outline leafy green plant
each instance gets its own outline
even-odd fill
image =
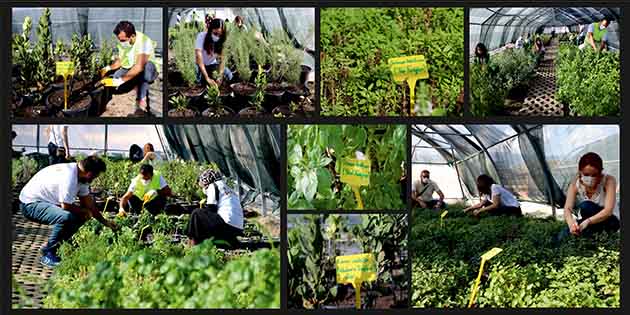
[[[33,79],[36,75],[38,67],[38,64],[32,51],[30,43],[30,37],[32,29],[32,18],[27,16],[24,20],[21,33],[13,35],[12,44],[12,61],[13,65],[17,66],[19,70],[19,75],[13,87],[14,90],[23,95],[29,94],[33,85]]]
[[[480,255],[495,247],[503,248],[502,252],[487,263],[475,305],[481,307],[619,307],[620,266],[619,261],[619,233],[603,233],[593,238],[571,238],[560,243],[554,241],[555,236],[567,225],[553,218],[484,217],[480,219],[468,217],[461,212],[461,207],[450,208],[445,224],[440,226],[439,213],[420,209],[414,212],[410,241],[410,252],[414,252],[412,283],[413,293],[412,302],[415,307],[462,307],[466,305],[480,265]]]
[[[183,110],[189,107],[189,102],[188,98],[180,94],[177,95],[172,96],[169,100],[169,104],[170,108],[178,110]]]
[[[242,80],[246,82],[250,80],[252,74],[251,63],[251,50],[253,37],[252,39],[249,32],[235,31],[228,31],[227,38],[224,44],[228,65],[232,65]]]
[[[620,95],[620,61],[618,52],[596,52],[590,49],[579,50],[579,48],[569,44],[564,44],[560,46],[556,64],[556,80],[558,88],[556,95],[558,101],[569,105],[574,113],[581,116],[614,116],[619,114],[621,100]]]
[[[81,36],[75,33],[72,36],[69,51],[71,59],[74,63],[75,69],[75,77],[80,79],[87,78],[91,78],[95,72],[91,72],[93,63],[93,54],[94,43],[89,34]]]
[[[357,151],[363,152],[371,161],[370,185],[361,187],[360,192],[366,209],[404,209],[404,203],[400,196],[399,180],[402,174],[400,166],[405,157],[406,129],[401,125],[371,125],[365,126],[343,125],[290,125],[288,132],[287,154],[288,158],[288,208],[293,209],[356,209],[357,205],[354,194],[350,186],[340,182],[338,176],[340,169],[339,159],[354,158]]]
[[[177,68],[182,74],[184,81],[190,86],[194,86],[196,83],[197,74],[196,76],[197,67],[195,53],[195,45],[197,34],[202,31],[192,25],[188,27],[182,25],[172,32],[174,37],[171,43],[174,56],[176,56],[175,61]]]
[[[217,107],[220,105],[219,102],[219,96],[220,92],[218,86],[214,84],[208,84],[207,87],[206,92],[204,96],[204,99],[209,106],[212,107]]]
[[[457,99],[463,89],[463,43],[464,11],[460,8],[326,8],[321,11],[321,44],[322,50],[321,61],[322,81],[321,88],[322,102],[321,106],[323,115],[364,116],[399,116],[408,113],[409,104],[407,86],[394,83],[387,61],[391,58],[412,55],[425,55],[430,74],[427,82],[430,92],[421,97],[431,100],[434,109],[441,109],[440,114],[445,112],[449,115],[460,115],[462,110],[456,106]]]
[[[272,82],[280,82],[285,81],[291,84],[297,84],[299,81],[301,70],[301,65],[303,58],[303,52],[295,48],[288,36],[282,29],[277,29],[271,32],[269,39],[269,44],[271,52],[272,64],[270,74]]]
[[[36,67],[37,67],[35,76],[31,78],[33,80],[38,84],[40,89],[43,89],[53,82],[55,75],[55,61],[53,51],[53,47],[51,25],[51,11],[49,8],[45,8],[40,16],[39,23],[36,30],[37,40],[33,49],[34,58],[37,62]]]
[[[257,109],[260,112],[264,111],[264,108],[262,106],[265,96],[265,90],[267,86],[267,79],[266,74],[262,70],[262,68],[259,64],[257,75],[255,81],[256,90],[253,101],[253,104]]]

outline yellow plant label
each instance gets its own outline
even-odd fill
[[[369,159],[364,160],[354,159],[343,159],[341,164],[340,171],[340,181],[354,187],[369,186],[369,182],[371,167],[371,163]]]
[[[445,219],[444,218],[448,213],[448,212],[446,209],[443,213],[442,211],[441,217],[440,215],[441,219]]]
[[[60,62],[56,62],[56,75],[60,76],[64,76],[73,75],[75,69],[74,62],[68,61],[62,61]]]
[[[500,248],[492,248],[492,249],[481,256],[482,260],[489,260],[501,252],[502,252],[502,249]]]
[[[425,57],[422,55],[414,55],[412,56],[398,57],[389,59],[388,63],[392,72],[394,80],[397,82],[409,81],[413,79],[414,82],[419,79],[429,79],[428,66]]]
[[[363,282],[374,281],[377,279],[377,272],[374,254],[371,253],[361,254],[342,256],[336,256],[336,273],[337,283],[344,284],[353,284],[355,288]]]

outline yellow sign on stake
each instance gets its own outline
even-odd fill
[[[444,210],[440,216],[440,224],[442,228],[444,225],[444,220],[445,216],[449,213],[448,212],[446,209],[445,212]]]
[[[352,284],[355,290],[355,307],[360,310],[361,307],[361,298],[360,291],[362,282],[366,282],[375,281],[377,278],[377,274],[376,261],[373,253],[367,253],[366,254],[362,254],[342,256],[336,256],[336,273],[337,283],[344,284]]]
[[[429,79],[428,67],[424,55],[414,55],[412,56],[398,57],[389,59],[388,62],[395,82],[401,83],[406,81],[410,89],[410,109],[409,113],[411,114],[415,98],[415,92],[416,80]]]
[[[68,106],[68,97],[67,78],[68,76],[72,76],[74,73],[74,62],[68,61],[62,61],[60,62],[56,62],[56,75],[62,76],[64,80],[64,109],[67,110]]]
[[[492,249],[481,256],[481,262],[479,271],[478,276],[475,281],[475,283],[472,291],[471,294],[468,306],[470,309],[474,303],[479,287],[479,286],[486,261],[487,261],[491,259],[501,252],[502,252],[502,248],[492,248]]]
[[[342,159],[340,170],[340,181],[351,186],[357,200],[358,209],[363,209],[363,204],[360,193],[360,186],[369,186],[369,181],[371,169],[371,163],[369,159]]]

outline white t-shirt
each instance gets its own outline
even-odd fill
[[[494,183],[491,187],[491,196],[485,194],[485,199],[492,202],[493,197],[498,195],[500,198],[501,206],[508,207],[520,207],[520,204],[514,195],[510,192],[501,186]]]
[[[159,181],[160,183],[160,189],[162,189],[166,187],[168,185],[164,178],[160,175]],[[128,189],[128,192],[133,192],[135,191],[136,183],[135,177],[131,182],[131,183]],[[144,184],[147,185],[150,183],[148,182]]]
[[[221,180],[216,182],[215,183],[218,189],[220,196],[217,198],[213,183],[209,185],[205,192],[207,197],[206,202],[209,205],[217,205],[219,216],[228,224],[239,229],[243,230],[243,211],[241,207],[239,199],[235,192]]]
[[[423,201],[427,202],[433,200],[433,194],[441,191],[437,184],[433,181],[430,178],[428,182],[429,183],[425,184],[420,180],[416,180],[412,188],[412,191],[417,193],[421,193],[420,198]]]
[[[49,143],[53,143],[59,147],[63,147],[64,146],[63,137],[63,130],[68,126],[66,125],[50,125],[49,130]]]
[[[596,189],[595,193],[589,198],[586,192],[586,187],[580,182],[579,177],[576,181],[577,193],[577,202],[589,201],[593,202],[597,204],[602,207],[605,207],[606,199],[609,192],[605,190],[605,184],[607,179],[609,175],[603,174],[605,179],[601,181]],[[619,205],[616,201],[613,211],[613,215],[619,219],[620,217]],[[616,193],[615,191],[611,193]]]
[[[49,166],[39,171],[24,187],[20,193],[19,200],[26,204],[34,202],[45,202],[57,205],[62,203],[71,204],[74,202],[77,196],[83,197],[89,195],[89,184],[83,184],[78,182],[78,168],[77,163],[62,163]]]
[[[216,58],[216,54],[208,54],[206,50],[203,48],[204,40],[206,36],[207,32],[202,32],[198,34],[196,39],[195,50],[201,50],[202,57],[204,65],[208,65],[217,64],[218,62]]]

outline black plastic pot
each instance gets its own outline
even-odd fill
[[[283,98],[284,103],[290,104],[292,102],[296,102],[296,103],[300,102],[302,96],[307,96],[307,94],[306,90],[303,85],[299,85],[301,86],[293,86],[287,89],[284,95],[284,100]]]
[[[232,107],[235,111],[239,111],[245,108],[250,104],[254,97],[256,92],[255,88],[252,84],[246,83],[240,82],[242,83],[237,83],[230,85],[234,95],[234,98],[232,103]],[[242,91],[237,88],[242,85],[246,85],[250,87],[250,91]]]
[[[204,88],[196,91],[191,89],[195,88],[199,88],[199,86],[196,86],[192,88],[187,88],[181,91],[182,95],[183,95],[189,99],[189,104],[194,107],[199,108],[203,106],[204,104],[204,100],[203,96],[206,91],[206,87],[202,87]]]
[[[290,106],[281,105],[283,106],[278,106],[274,108],[271,112],[274,117],[279,114],[281,114],[283,118],[284,117],[289,117],[294,116],[294,114],[289,107]]]
[[[100,87],[93,90],[89,92],[89,93],[92,98],[92,104],[89,115],[92,116],[100,116],[106,109],[107,102],[109,101],[105,96],[105,94],[109,94],[104,87]]]
[[[64,117],[88,117],[90,109],[92,106],[92,101],[91,96],[87,95],[87,96],[90,100],[89,101],[89,105],[83,108],[79,109],[75,109],[61,110],[62,113]]]
[[[230,108],[228,107],[222,106],[218,108],[219,113],[218,115],[214,114],[217,112],[217,108],[209,108],[203,111],[202,114],[203,117],[214,117],[212,118],[223,116],[221,117],[228,116],[234,116],[235,112]]]
[[[265,113],[258,111],[256,107],[246,107],[239,111],[238,115],[241,117],[251,117],[249,118],[255,117],[259,117],[263,115]]]
[[[300,81],[300,85],[306,85],[306,81],[310,72],[312,71],[312,68],[310,66],[306,65],[301,65]]]

